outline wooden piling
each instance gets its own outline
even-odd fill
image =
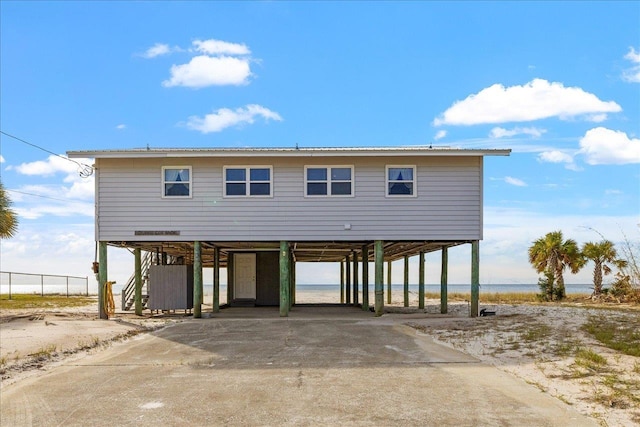
[[[214,248],[214,254],[213,277],[213,299],[212,310],[215,314],[219,312],[220,304],[220,250],[216,245]]]
[[[472,257],[471,268],[471,298],[470,317],[478,317],[479,301],[479,242],[480,241],[476,240],[472,242],[472,249],[471,253]]]
[[[279,259],[280,269],[280,317],[287,317],[290,309],[290,253],[288,241],[280,241],[280,255]]]
[[[369,257],[368,246],[363,244],[362,249],[362,261],[363,265],[362,272],[362,308],[365,312],[369,310],[369,290],[368,286],[369,278],[369,268],[368,261]]]
[[[141,317],[142,313],[142,279],[141,256],[141,248],[134,248],[134,258],[135,268],[134,272],[135,282],[135,289],[134,298],[135,314]]]
[[[352,256],[353,254],[353,304],[358,306],[359,302],[359,280],[358,255],[356,251],[353,251]]]
[[[387,304],[391,304],[392,300],[392,261],[387,261]]]
[[[108,319],[108,315],[105,308],[106,294],[106,282],[108,281],[107,256],[107,242],[103,241],[99,241],[99,271],[98,275],[99,279],[98,294],[99,318],[102,319]]]
[[[198,241],[194,241],[194,265],[193,263],[194,278],[193,311],[194,318],[202,318],[201,310],[202,306],[203,286],[201,247],[201,243]]]
[[[441,313],[445,315],[448,311],[447,291],[448,271],[448,247],[442,247],[441,270],[441,290],[440,294],[441,306]]]
[[[405,255],[404,258],[404,288],[403,292],[404,298],[404,307],[409,307],[409,256]]]
[[[419,279],[418,302],[418,309],[425,309],[425,255],[424,251],[419,251]]]
[[[384,252],[383,241],[376,239],[374,247],[375,276],[375,312],[376,316],[380,316],[383,314],[384,306],[384,291],[383,287],[384,269]]]

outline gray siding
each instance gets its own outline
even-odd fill
[[[473,240],[482,238],[482,156],[464,157],[420,157],[282,158],[278,157],[258,158],[252,162],[247,159],[219,158],[97,159],[97,239],[107,241],[194,241],[269,241],[290,240],[294,241],[421,240]],[[355,197],[304,197],[304,166],[313,164],[327,166],[332,164],[353,165],[355,174]],[[223,198],[223,165],[271,165],[273,169],[273,197]],[[397,198],[385,197],[385,165],[417,165],[417,197]],[[161,166],[192,166],[192,199],[162,199]],[[135,230],[180,230],[180,236],[134,236]],[[345,224],[351,224],[351,230],[345,230]]]

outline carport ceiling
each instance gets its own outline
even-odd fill
[[[363,248],[367,246],[369,261],[374,261],[374,242],[290,242],[295,262],[339,262],[355,252],[361,261]],[[278,251],[280,247],[280,242],[202,242],[202,262],[205,267],[213,267],[213,252],[215,247],[219,247],[221,268],[226,266],[229,253],[236,252],[265,251]],[[452,247],[468,243],[471,241],[384,241],[384,261],[394,261],[407,256],[411,257],[423,252],[427,253],[440,250],[445,247]],[[193,257],[193,242],[108,242],[112,246],[130,249],[140,248],[142,251],[164,253],[173,257],[183,257],[186,264],[192,263]]]

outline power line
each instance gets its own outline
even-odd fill
[[[25,140],[0,130],[0,134],[2,134],[6,136],[14,139],[28,145],[41,150],[55,156],[73,163],[79,167],[79,175],[83,178],[87,178],[92,175],[94,170],[93,167],[76,161],[63,156],[37,145],[29,142]]]
[[[48,199],[57,201],[68,202],[73,201],[68,199],[67,200],[58,198],[31,193],[17,190],[9,189],[4,189],[7,191],[20,194]]]

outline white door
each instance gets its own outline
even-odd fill
[[[256,299],[256,253],[237,253],[234,257],[234,299]]]

